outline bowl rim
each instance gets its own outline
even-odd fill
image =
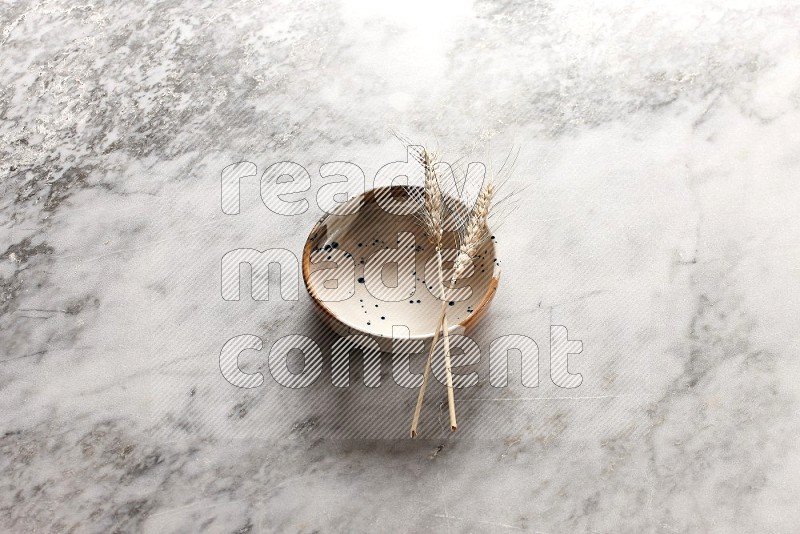
[[[333,211],[325,213],[313,226],[305,242],[302,255],[302,277],[306,290],[319,311],[327,318],[355,332],[365,335],[387,339],[397,339],[392,336],[388,336],[365,330],[361,327],[335,314],[319,297],[310,282],[311,268],[310,258],[314,241],[321,231],[322,227],[331,216],[344,216],[356,214],[336,213],[347,209],[353,203],[361,200],[359,210],[369,203],[375,203],[378,193],[393,195],[398,192],[407,194],[408,186],[398,185],[392,185],[370,189],[338,205]],[[476,325],[486,312],[496,292],[501,270],[498,261],[494,261],[490,280],[487,288],[479,302],[469,314],[460,321],[448,327],[448,333],[457,333],[469,330]],[[428,340],[434,336],[434,332],[420,334],[414,334],[402,339],[413,340]],[[492,238],[495,257],[497,257],[497,243]]]

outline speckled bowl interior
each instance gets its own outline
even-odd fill
[[[392,187],[373,190],[340,205],[339,209],[323,217],[312,230],[304,248],[302,266],[305,285],[325,319],[341,334],[362,333],[381,338],[391,338],[393,325],[403,325],[409,328],[412,339],[431,338],[442,303],[437,294],[438,270],[424,268],[435,254],[415,214],[398,215],[388,212],[376,201],[376,197],[388,195],[400,203],[409,196],[408,188]],[[447,300],[450,331],[465,331],[474,326],[485,313],[496,289],[500,272],[493,235],[482,246],[474,262],[472,275],[459,281],[455,287],[471,287],[471,294],[463,300]],[[397,301],[377,298],[371,293],[365,280],[365,268],[371,256],[380,250],[397,246],[413,247],[413,270],[415,281],[413,291]],[[335,272],[337,265],[348,264],[351,257],[353,268],[340,269],[338,281],[332,284],[320,271]],[[414,237],[413,242],[398,243],[399,232],[411,232]],[[445,232],[445,247],[455,247],[455,232]],[[337,286],[340,296],[335,299],[326,298],[331,292],[331,285]],[[390,264],[383,276],[391,281],[392,275]],[[445,262],[445,272],[450,271],[451,263]],[[398,268],[394,267],[395,280]]]

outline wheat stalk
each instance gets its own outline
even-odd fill
[[[420,160],[424,167],[425,177],[422,222],[429,239],[436,249],[439,279],[443,300],[432,342],[423,375],[423,381],[420,388],[411,427],[411,438],[416,437],[418,424],[427,384],[429,378],[432,360],[440,331],[444,337],[444,358],[447,386],[448,403],[451,431],[456,431],[457,427],[453,389],[448,324],[446,316],[447,310],[447,300],[442,265],[442,236],[443,232],[442,197],[434,167],[435,157],[424,148]],[[483,187],[469,216],[466,228],[459,235],[459,253],[454,264],[449,289],[459,279],[477,254],[482,244],[489,235],[487,223],[494,191],[494,184],[490,182]]]
[[[439,280],[442,296],[445,291],[442,263],[443,211],[442,195],[435,169],[436,157],[424,148],[419,160],[424,167],[425,179],[421,220],[429,240],[434,247],[437,260]],[[455,431],[457,427],[452,382],[452,376],[449,349],[449,340],[447,333],[446,308],[446,299],[442,299],[442,306],[423,375],[423,382],[420,388],[411,427],[411,438],[416,437],[418,424],[425,392],[429,378],[432,359],[440,331],[444,330],[445,340],[445,366],[448,389],[448,402],[451,430]]]
[[[449,288],[452,288],[476,256],[482,244],[489,237],[488,226],[488,216],[490,211],[492,198],[494,194],[494,186],[490,181],[482,189],[469,217],[466,231],[459,236],[459,254],[454,264],[454,269]],[[452,379],[451,360],[448,325],[446,314],[446,307],[443,306],[442,319],[442,324],[444,348],[444,356],[447,384],[448,403],[450,416],[451,431],[457,431],[454,401],[454,393]],[[441,260],[439,266],[440,283],[444,292],[444,283],[442,279]]]

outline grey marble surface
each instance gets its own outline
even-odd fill
[[[388,532],[798,532],[800,520],[799,366],[800,207],[800,4],[789,2],[620,2],[591,7],[585,2],[405,2],[395,8],[380,2],[86,2],[26,1],[0,3],[0,530],[7,532]],[[423,440],[405,438],[416,392],[393,384],[386,368],[381,389],[331,387],[329,366],[317,383],[301,391],[278,387],[266,371],[266,352],[278,337],[317,331],[309,299],[226,302],[220,297],[220,257],[234,248],[285,248],[299,254],[309,230],[322,213],[314,201],[324,161],[353,160],[372,178],[379,167],[403,156],[388,127],[454,154],[501,157],[512,145],[521,151],[510,183],[520,207],[496,230],[504,267],[496,302],[474,337],[484,352],[497,336],[522,333],[537,341],[542,353],[539,388],[520,386],[518,363],[505,390],[489,387],[487,359],[480,361],[478,387],[456,391],[461,429],[451,435],[442,414],[443,387],[433,385],[423,414]],[[220,210],[220,171],[239,160],[253,161],[261,172],[277,160],[297,161],[311,172],[310,209],[290,219],[273,214],[260,202],[257,178],[242,181],[242,213],[231,217]],[[225,341],[239,334],[258,335],[266,349],[241,355],[241,368],[266,372],[263,387],[235,388],[220,375],[219,354]],[[576,389],[557,388],[548,376],[549,325],[564,324],[584,348],[569,364],[584,380]]]

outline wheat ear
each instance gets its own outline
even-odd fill
[[[424,148],[420,159],[424,169],[425,178],[422,217],[424,227],[429,240],[437,249],[441,247],[443,234],[442,213],[442,196],[434,166],[436,162],[436,157]]]
[[[487,223],[495,190],[494,184],[490,182],[483,186],[470,214],[466,228],[460,236],[459,255],[454,263],[453,282],[461,277],[467,267],[475,257],[484,241],[489,237],[488,227]]]

